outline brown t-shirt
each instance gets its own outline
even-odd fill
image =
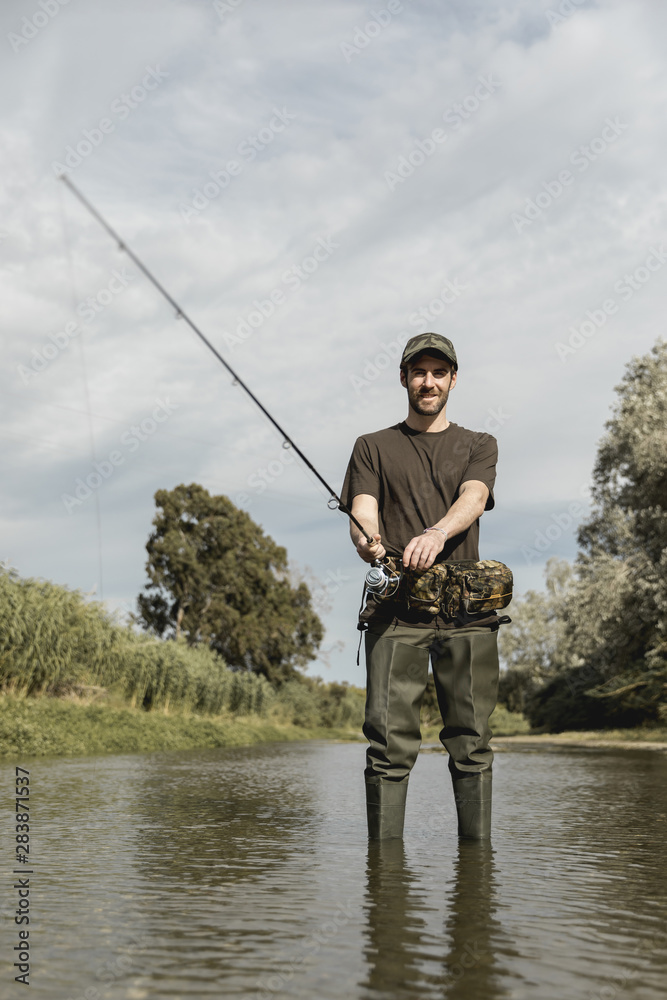
[[[493,491],[497,458],[497,443],[494,437],[486,433],[471,431],[451,422],[445,430],[433,433],[416,431],[403,423],[357,438],[348,466],[341,494],[342,501],[350,509],[355,495],[367,494],[377,498],[379,510],[379,532],[388,555],[401,558],[408,541],[443,518],[458,497],[462,483],[472,480],[482,481],[490,490],[485,510],[494,508]],[[454,620],[408,609],[404,601],[378,600],[371,594],[361,619],[370,623],[389,621],[421,627],[451,628],[496,621],[495,614],[464,615]],[[448,539],[436,560],[479,560],[479,519],[466,530]]]

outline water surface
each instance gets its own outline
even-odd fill
[[[31,769],[32,947],[31,996],[68,1000],[217,997],[388,1000],[403,998],[570,1000],[663,1000],[667,995],[667,756],[658,752],[554,748],[499,751],[495,765],[494,833],[491,847],[457,842],[452,794],[444,754],[421,754],[411,777],[404,842],[367,843],[364,812],[363,745],[322,743],[24,762]],[[8,958],[16,941],[13,895],[5,908],[0,995],[22,996]],[[5,859],[13,849],[12,814],[3,810]],[[5,802],[12,793],[13,767],[2,765]],[[11,860],[7,860],[5,885],[11,885]]]

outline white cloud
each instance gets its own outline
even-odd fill
[[[6,38],[30,11],[24,3],[5,3],[2,14],[3,191],[0,197],[0,277],[6,320],[3,349],[4,552],[21,570],[89,590],[98,575],[96,513],[92,499],[69,516],[60,495],[91,469],[90,426],[98,461],[166,395],[179,407],[99,488],[106,597],[116,603],[133,600],[142,582],[154,490],[194,480],[233,497],[247,490],[248,477],[281,459],[281,439],[139,273],[26,386],[17,370],[69,323],[82,320],[76,305],[107,287],[115,268],[135,269],[54,177],[51,164],[107,117],[114,126],[72,172],[72,178],[190,314],[337,489],[357,434],[402,420],[406,403],[393,366],[358,392],[352,381],[388,342],[417,331],[409,317],[436,299],[448,278],[470,286],[429,325],[453,338],[461,359],[461,380],[449,408],[452,420],[479,429],[499,407],[510,415],[499,429],[498,508],[483,521],[483,550],[514,565],[519,589],[540,585],[540,568],[521,557],[521,547],[580,495],[625,362],[655,342],[666,298],[660,270],[563,364],[555,347],[613,292],[613,286],[665,240],[662,123],[667,83],[659,42],[662,14],[655,3],[589,2],[552,29],[545,15],[554,3],[410,3],[347,64],[340,49],[370,17],[363,3],[246,1],[222,17],[207,3],[70,3],[17,53]],[[347,642],[331,676],[364,680],[354,663],[355,615],[364,570],[349,547],[343,516],[330,514],[309,473],[291,463],[247,509],[293,556],[323,578],[339,571],[351,578],[334,596],[327,639]],[[392,192],[384,176],[438,127],[447,138]],[[233,158],[243,166],[188,224],[180,207]],[[574,180],[519,233],[511,219],[565,168]],[[286,299],[232,351],[228,334],[277,289]],[[583,170],[570,158],[602,133],[607,117],[628,125]],[[283,279],[329,237],[340,244],[296,289]],[[152,66],[167,74],[152,91],[132,93]],[[263,144],[277,107],[296,117]],[[564,532],[547,556],[576,551],[574,532]],[[499,83],[475,108],[475,88],[489,76]],[[255,159],[243,158],[242,143],[259,135]],[[125,93],[137,105],[125,115],[112,107]]]

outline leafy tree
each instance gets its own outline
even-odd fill
[[[599,447],[593,474],[592,513],[578,532],[580,551],[575,567],[575,578],[561,609],[566,656],[555,662],[552,679],[534,692],[526,708],[533,725],[553,728],[575,728],[588,725],[630,725],[667,720],[667,440],[667,342],[659,341],[648,355],[632,359],[617,390],[618,400]]]
[[[500,654],[505,669],[501,673],[499,687],[499,701],[511,711],[525,712],[531,696],[545,684],[559,669],[567,665],[565,638],[566,631],[565,610],[568,595],[573,583],[573,572],[571,564],[564,560],[550,558],[545,569],[546,592],[529,591],[520,599],[513,602],[511,607],[512,627],[500,631]]]
[[[323,637],[323,625],[311,606],[311,594],[306,584],[291,585],[285,548],[279,546],[225,496],[213,496],[197,483],[155,493],[157,511],[146,547],[148,554],[146,569],[150,581],[138,598],[138,622],[159,636],[177,637],[183,634],[190,645],[205,643],[222,655],[228,665],[254,671],[279,684],[298,675],[297,669],[314,658]]]
[[[596,664],[607,678],[625,671],[630,663],[642,660],[655,664],[667,658],[667,595],[664,584],[667,573],[667,342],[661,340],[648,355],[633,359],[617,391],[619,397],[613,418],[606,425],[607,432],[600,444],[593,476],[593,513],[579,531],[578,594],[572,609],[573,625],[580,651]]]

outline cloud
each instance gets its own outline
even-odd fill
[[[660,272],[623,302],[613,286],[665,240],[662,121],[667,86],[653,3],[585,2],[561,22],[550,24],[548,0],[513,4],[404,2],[380,31],[365,31],[370,11],[362,3],[245,1],[221,12],[207,2],[85,4],[72,0],[15,53],[9,40],[33,9],[20,2],[4,4],[1,21],[7,48],[0,72],[4,122],[0,206],[0,278],[7,321],[1,372],[5,550],[21,571],[89,589],[98,576],[98,501],[106,598],[117,604],[133,600],[141,586],[154,490],[193,480],[232,497],[250,493],[249,511],[299,564],[350,578],[332,597],[327,643],[343,637],[347,647],[328,675],[364,681],[354,664],[355,614],[364,570],[348,543],[345,520],[326,510],[324,491],[298,463],[286,464],[260,494],[247,481],[284,458],[280,437],[131,263],[54,177],[53,163],[74,149],[72,179],[169,290],[337,489],[357,435],[401,420],[406,410],[394,363],[381,369],[374,360],[421,329],[414,315],[426,310],[428,326],[453,338],[461,359],[461,379],[449,407],[451,420],[480,430],[501,411],[498,507],[482,523],[482,551],[514,565],[519,589],[540,585],[541,566],[520,555],[542,528],[580,496],[625,362],[655,342],[665,294]],[[168,396],[179,408],[99,485],[95,498],[68,513],[60,499]],[[619,301],[618,311],[564,363],[556,350],[610,295]],[[25,382],[20,373],[53,345],[56,353]],[[575,554],[573,531],[556,540],[559,554]],[[207,185],[200,208],[186,222],[182,212]],[[449,302],[441,297],[447,281],[467,289]],[[346,61],[342,46],[363,38],[370,40]],[[315,249],[337,244],[310,269]],[[556,194],[559,174],[566,169],[573,179]],[[518,231],[511,217],[533,215]],[[608,120],[624,125],[610,140]],[[405,174],[391,189],[386,173]],[[241,167],[223,182],[230,160]],[[360,389],[364,370],[377,372]]]

